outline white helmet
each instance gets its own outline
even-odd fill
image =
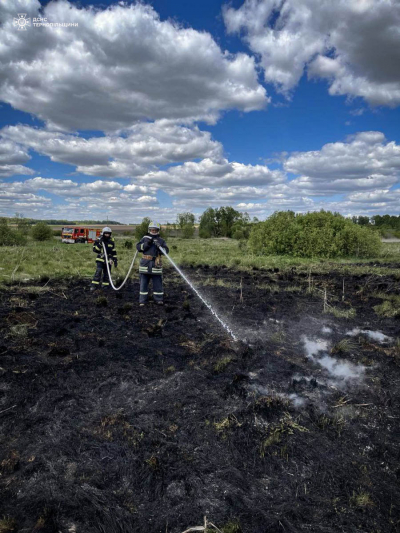
[[[161,228],[161,227],[160,223],[152,221],[149,224],[148,229],[150,232],[150,229],[156,229],[159,233]]]
[[[102,230],[101,235],[104,235],[106,233],[110,233],[111,236],[112,232],[112,229],[108,227],[104,227]]]

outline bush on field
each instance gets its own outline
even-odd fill
[[[57,237],[61,237],[62,235],[62,230],[53,230],[53,236]]]
[[[187,224],[183,226],[182,231],[182,238],[186,239],[193,238],[195,229],[194,226],[195,225]]]
[[[38,241],[42,241],[49,240],[53,238],[53,231],[51,227],[47,224],[43,222],[38,222],[40,223],[35,224],[32,229],[32,236],[34,240]]]
[[[189,212],[185,212],[177,215],[177,221],[176,225],[179,227],[181,236],[182,238],[187,239],[194,237],[195,226],[194,228],[195,219],[195,215]]]
[[[14,230],[8,226],[6,219],[0,219],[0,246],[14,246],[25,245],[27,240],[25,236],[20,232]]]
[[[378,234],[365,226],[356,225],[350,220],[338,214],[324,211],[297,215],[291,211],[275,212],[269,219],[254,226],[249,237],[249,245],[254,252],[260,255],[291,255],[297,257],[319,257],[330,258],[351,256],[366,257],[377,255],[381,249],[381,242]]]

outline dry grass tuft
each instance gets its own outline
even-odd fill
[[[16,522],[13,518],[7,517],[3,517],[3,519],[0,519],[0,533],[11,533],[16,531]]]

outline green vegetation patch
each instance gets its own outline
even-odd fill
[[[260,255],[292,255],[296,257],[316,257],[331,258],[355,256],[360,257],[371,257],[381,252],[381,240],[377,233],[366,227],[357,225],[339,214],[323,211],[304,214],[296,214],[291,211],[275,212],[269,219],[256,225],[252,228],[249,239],[249,245]]]

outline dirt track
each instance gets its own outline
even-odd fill
[[[226,532],[264,533],[287,532],[344,532],[393,533],[400,530],[400,429],[400,353],[391,340],[400,336],[399,317],[381,319],[372,308],[383,301],[371,293],[400,291],[396,277],[354,277],[345,279],[345,299],[342,303],[342,279],[333,275],[313,278],[319,290],[326,286],[329,302],[339,309],[356,309],[355,319],[343,319],[324,313],[321,292],[307,293],[308,277],[256,271],[245,275],[222,268],[187,269],[199,288],[206,279],[222,279],[229,287],[204,286],[202,290],[246,343],[234,344],[202,305],[172,273],[166,281],[166,306],[161,309],[151,305],[142,310],[137,305],[138,283],[133,283],[119,294],[107,293],[105,301],[75,281],[67,287],[50,282],[42,294],[18,285],[1,292],[0,391],[0,518],[6,517],[10,527],[1,531],[82,533],[181,532],[190,526],[202,525],[204,515]],[[390,337],[376,342],[367,332],[375,329]],[[242,301],[239,287],[242,276]]]

